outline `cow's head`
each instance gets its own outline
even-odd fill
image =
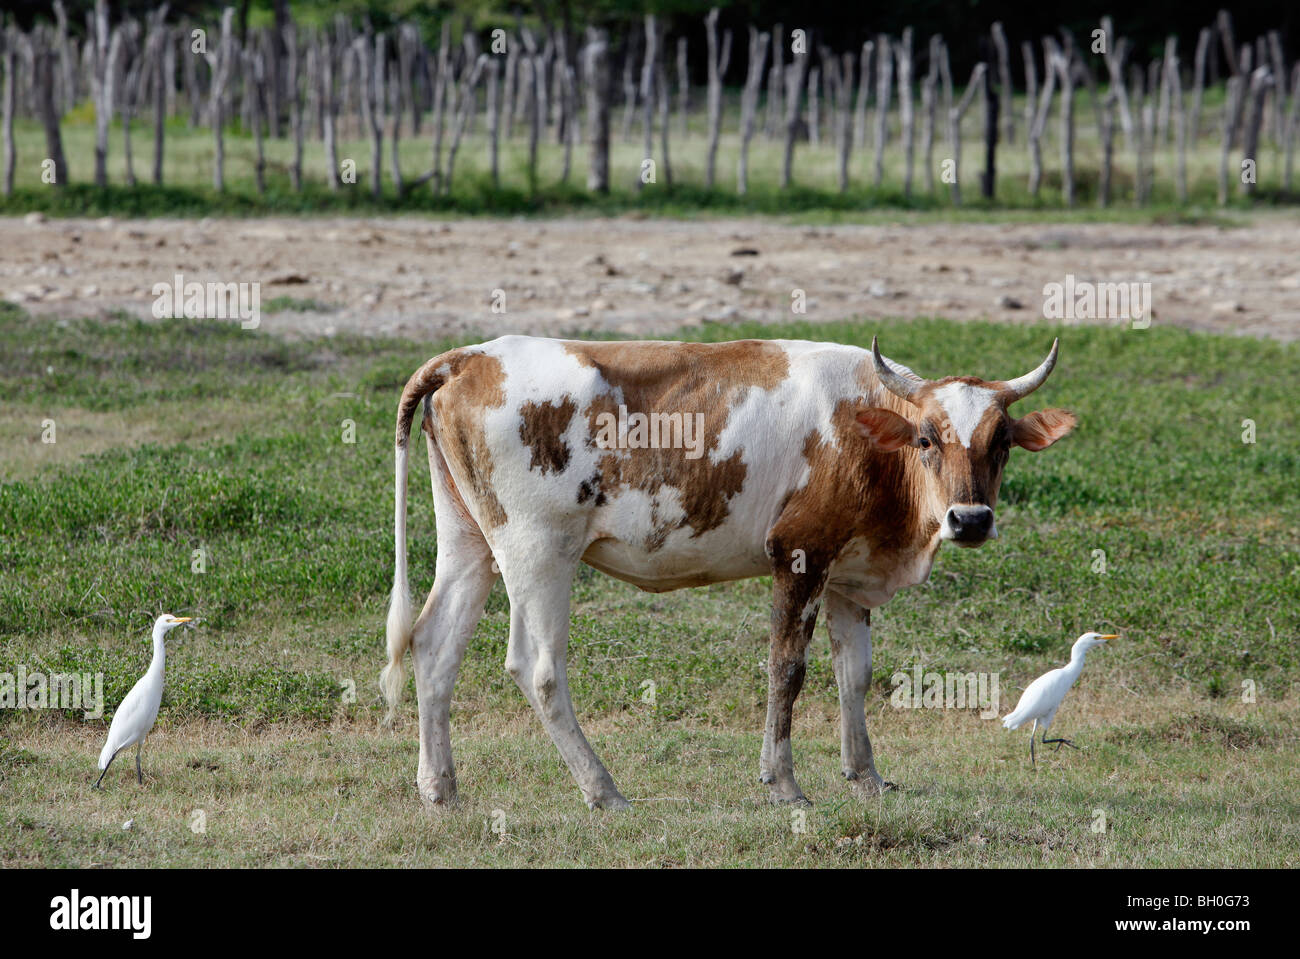
[[[993,511],[1005,466],[1013,445],[1035,452],[1045,449],[1072,430],[1077,418],[1069,411],[1058,409],[1037,410],[1017,419],[1008,414],[1008,405],[1035,391],[1046,379],[1057,361],[1059,341],[1055,341],[1045,361],[1030,373],[1012,380],[987,382],[974,377],[949,377],[939,380],[925,380],[907,368],[882,356],[874,339],[872,349],[875,374],[881,386],[907,402],[906,416],[885,407],[864,407],[857,412],[857,426],[865,438],[881,451],[914,456],[917,468],[909,470],[922,489],[921,502],[928,503],[932,518],[940,524],[940,537],[963,546],[978,546],[996,533]]]

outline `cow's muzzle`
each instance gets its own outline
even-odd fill
[[[997,536],[994,520],[993,509],[986,505],[960,505],[950,507],[945,516],[941,530],[941,538],[962,546],[971,547],[982,545],[988,538]]]

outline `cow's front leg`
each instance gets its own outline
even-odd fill
[[[871,681],[872,647],[870,610],[831,590],[826,597],[827,618],[841,711],[841,757],[842,771],[846,779],[860,785],[866,793],[878,793],[886,786],[874,767],[872,749],[865,722],[865,697]]]
[[[774,596],[772,615],[771,643],[768,662],[769,690],[764,742],[760,764],[760,780],[769,785],[772,803],[808,803],[794,777],[791,737],[793,705],[801,689],[805,677],[807,648],[813,634],[825,576],[823,568],[814,572],[805,569],[806,562],[790,562],[789,551],[769,541],[769,554],[773,560]]]

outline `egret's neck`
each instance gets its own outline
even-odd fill
[[[153,632],[153,645],[154,649],[153,658],[150,665],[150,671],[163,669],[165,661],[165,640],[166,630],[161,627],[156,627]]]
[[[1077,676],[1083,668],[1087,651],[1084,647],[1072,651],[1071,659],[1066,668],[1071,674]]]

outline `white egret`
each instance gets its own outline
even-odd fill
[[[1008,729],[1016,729],[1033,719],[1030,739],[1031,761],[1036,764],[1034,748],[1034,736],[1041,724],[1043,731],[1042,744],[1056,743],[1058,752],[1061,744],[1077,748],[1069,739],[1046,739],[1046,732],[1067,693],[1081,673],[1087,652],[1094,647],[1119,637],[1114,634],[1088,632],[1079,637],[1073,645],[1070,660],[1066,666],[1049,671],[1032,682],[1024,690],[1015,709],[1003,719],[1003,726]]]
[[[99,788],[108,768],[119,752],[132,745],[136,745],[136,766],[138,783],[143,782],[140,760],[140,753],[143,742],[155,723],[162,699],[165,662],[165,637],[175,627],[191,621],[192,617],[180,617],[164,614],[155,621],[152,634],[154,650],[152,661],[145,675],[135,684],[122,701],[114,715],[106,742],[101,752],[98,765],[102,773],[93,788]]]

